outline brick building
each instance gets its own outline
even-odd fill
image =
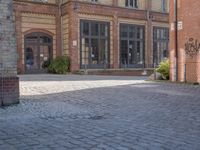
[[[200,31],[199,33],[200,27],[200,13],[199,11],[200,1],[196,0],[184,1],[186,0],[171,0],[170,3],[170,22],[171,26],[170,33],[170,57],[171,65],[170,69],[171,79],[173,81],[177,80],[183,82],[200,83]],[[175,25],[177,22],[177,28]]]
[[[71,71],[75,71],[83,69],[122,69],[126,68],[133,69],[137,69],[152,68],[154,63],[157,64],[163,59],[168,56],[169,28],[168,0],[84,0],[14,0],[15,23],[17,36],[17,46],[19,57],[18,68],[18,72],[21,73],[37,72],[42,71],[42,64],[49,59],[53,59],[57,56],[64,55],[70,56],[71,60]]]
[[[13,21],[13,5],[12,0],[1,0],[0,3],[0,106],[5,105],[3,106],[8,105],[19,102],[19,80],[17,76],[17,57],[16,42],[14,26]]]

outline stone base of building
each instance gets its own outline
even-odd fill
[[[0,106],[8,106],[14,104],[18,104],[19,102],[19,78],[17,77],[0,77]]]
[[[92,70],[88,69],[90,70],[86,70],[86,74],[91,75],[106,75],[110,76],[108,75],[113,76],[149,76],[155,71],[152,69],[106,69],[108,70],[100,69],[90,69]],[[85,70],[83,69],[78,72],[82,72],[85,73]]]

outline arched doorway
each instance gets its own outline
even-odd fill
[[[53,60],[53,41],[51,36],[47,34],[39,32],[36,32],[32,33],[25,35],[25,40],[24,38],[25,43],[24,54],[25,68],[25,72],[28,73],[39,73],[46,72],[48,63],[49,63],[52,58]]]

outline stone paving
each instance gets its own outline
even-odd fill
[[[145,81],[145,78],[139,77],[122,77],[100,76],[87,76],[69,75],[65,76],[53,75],[25,75],[20,76],[21,104],[10,107],[0,108],[0,150],[63,150],[157,150],[200,150],[200,86]]]

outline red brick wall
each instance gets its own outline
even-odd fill
[[[169,20],[169,15],[167,14],[155,12],[150,12],[149,16],[152,16],[152,20],[148,19],[147,11],[145,10],[129,9],[115,6],[117,5],[117,0],[113,0],[113,6],[103,5],[98,5],[84,2],[70,1],[64,4],[61,9],[62,15],[68,14],[69,20],[69,55],[71,59],[71,71],[75,71],[80,69],[79,50],[79,19],[78,15],[81,14],[93,15],[107,17],[111,18],[113,35],[112,44],[113,50],[112,59],[113,57],[113,62],[110,67],[115,69],[119,68],[119,20],[124,19],[136,21],[142,21],[148,24],[150,27],[146,28],[148,37],[144,39],[148,41],[148,43],[145,50],[145,63],[146,67],[151,66],[152,62],[152,57],[153,53],[152,46],[152,31],[151,33],[152,27],[152,23],[158,23],[158,26],[160,26],[159,23],[167,24]],[[22,43],[23,43],[22,38],[22,24],[21,26],[22,18],[21,13],[26,12],[30,13],[43,14],[47,14],[56,16],[56,54],[61,56],[61,22],[59,14],[60,12],[58,5],[54,4],[44,4],[31,2],[27,3],[15,0],[14,3],[15,18],[15,22],[17,37],[17,46],[19,57],[19,61],[18,66],[20,73],[24,73],[24,65],[22,64],[23,58],[22,50],[23,52]],[[77,45],[73,45],[73,41],[77,41]],[[74,9],[75,5],[77,8],[76,10]]]
[[[15,104],[19,103],[19,78],[17,77],[0,77],[0,106],[6,106],[11,104]]]
[[[23,63],[24,59],[23,56],[23,52],[24,50],[22,46],[23,41],[22,40],[22,34],[23,36],[22,27],[22,13],[27,13],[40,14],[51,15],[56,16],[56,46],[55,44],[56,50],[56,55],[59,56],[61,55],[61,22],[60,18],[59,9],[58,5],[54,4],[45,4],[30,2],[19,1],[15,0],[13,4],[15,16],[15,24],[17,40],[17,49],[19,58],[18,63],[18,73],[22,74],[25,73],[25,67]],[[38,28],[34,28],[32,29],[39,32],[40,29]]]
[[[110,17],[112,21],[113,25],[112,27],[113,33],[113,64],[109,67],[116,69],[120,68],[119,67],[119,34],[119,19],[126,19],[140,21],[144,21],[146,24],[149,20],[150,23],[147,24],[150,26],[146,29],[148,33],[146,38],[144,39],[149,41],[147,47],[148,45],[148,49],[149,50],[145,51],[145,62],[146,67],[149,67],[152,62],[152,57],[153,53],[152,46],[152,42],[153,42],[151,33],[152,27],[152,22],[156,22],[160,27],[160,23],[168,24],[169,20],[169,15],[167,14],[160,13],[154,12],[150,12],[150,16],[152,16],[152,20],[147,19],[147,12],[144,10],[127,9],[127,8],[109,6],[105,5],[98,5],[82,2],[76,2],[70,1],[62,6],[62,15],[68,14],[69,16],[69,55],[71,59],[71,71],[75,71],[80,69],[79,50],[79,18],[78,14],[95,15],[97,16],[97,20],[98,20],[98,16]],[[73,47],[73,41],[77,41],[77,45]],[[75,11],[74,8],[75,4],[77,8]]]
[[[185,79],[185,64],[186,66],[186,81],[189,82],[199,82],[200,84],[200,31],[199,33],[200,27],[200,13],[199,9],[200,5],[200,1],[194,0],[187,1],[183,0],[178,0],[178,21],[182,23],[182,27],[178,31],[178,80],[180,81],[184,81]],[[171,81],[173,78],[173,70],[174,60],[173,62],[174,54],[174,47],[175,45],[174,30],[171,30],[170,40],[171,56]],[[174,15],[174,5],[173,0],[171,0],[170,9],[170,22],[173,23]],[[197,43],[197,49],[192,46],[196,46]],[[190,51],[187,53],[185,52]]]

